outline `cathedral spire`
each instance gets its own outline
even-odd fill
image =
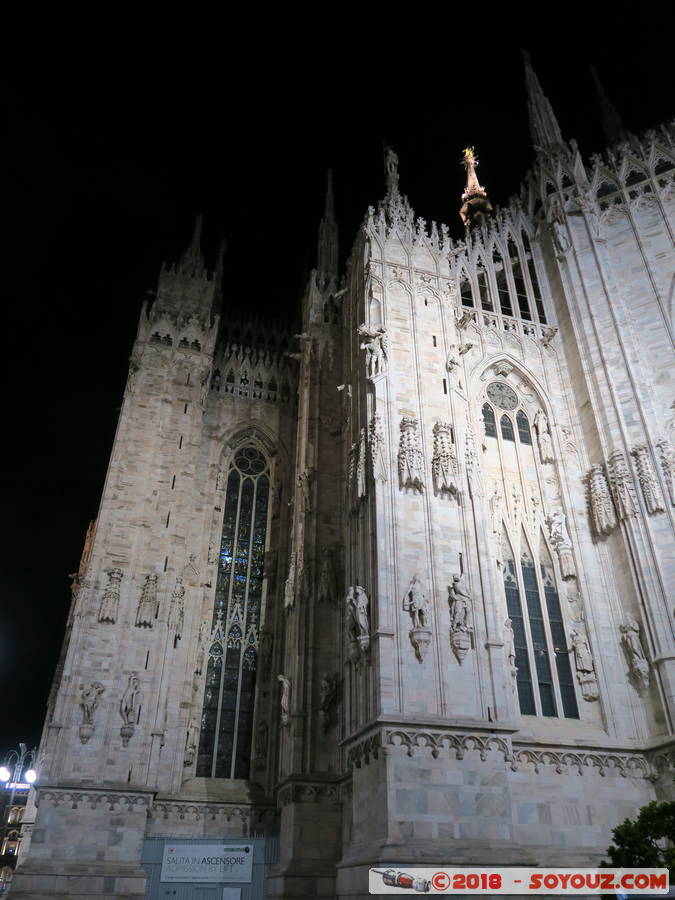
[[[334,290],[337,283],[338,269],[338,230],[334,212],[334,200],[332,182],[332,172],[328,169],[324,213],[319,228],[317,271],[317,282],[321,291],[328,287]]]
[[[198,274],[204,270],[204,259],[201,250],[201,238],[203,219],[203,215],[199,214],[196,217],[191,242],[188,248],[181,257],[179,264],[180,269],[191,274]]]
[[[525,72],[528,112],[532,142],[536,149],[546,149],[563,143],[561,132],[550,102],[544,94],[537,78],[532,68],[529,55],[526,51],[522,50]]]
[[[618,111],[609,98],[594,66],[590,66],[591,72],[595,86],[600,110],[601,123],[606,137],[610,145],[617,144],[627,140],[628,135]]]
[[[390,203],[396,200],[400,196],[399,187],[398,157],[392,147],[387,147],[385,154],[386,184],[387,188],[386,198]]]
[[[461,197],[463,204],[460,210],[460,216],[465,227],[474,227],[482,224],[493,210],[485,190],[479,183],[476,174],[475,169],[479,162],[475,155],[473,147],[469,147],[464,150],[462,163],[467,170],[467,180],[465,189]]]

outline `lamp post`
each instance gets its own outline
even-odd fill
[[[25,790],[24,785],[31,785],[37,780],[37,774],[35,770],[36,747],[29,751],[24,743],[19,743],[19,750],[13,750],[8,753],[3,764],[0,768],[0,780],[3,784],[4,791],[10,790],[9,800],[3,812],[2,823],[2,830],[3,844],[9,830],[15,794],[16,790]]]

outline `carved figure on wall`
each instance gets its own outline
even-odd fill
[[[648,446],[644,444],[632,448],[631,453],[635,459],[639,481],[648,513],[653,514],[659,512],[664,512],[664,508],[659,487],[652,463]]]
[[[418,427],[418,420],[413,417],[402,417],[400,425],[401,434],[398,455],[398,469],[401,489],[411,485],[422,492],[424,487],[424,477],[423,473],[424,463],[423,455]]]
[[[207,559],[207,564],[212,565],[216,563],[218,559],[218,554],[216,545],[213,543],[209,543]]]
[[[197,751],[197,742],[199,734],[196,724],[195,719],[191,718],[188,726],[184,751],[184,757],[183,764],[185,768],[193,765]]]
[[[567,530],[565,514],[560,510],[554,510],[546,520],[550,530],[550,539],[551,543],[558,555],[562,577],[567,578],[576,577],[576,572],[572,550],[572,543]]]
[[[366,495],[366,473],[367,451],[367,436],[366,427],[360,428],[359,445],[359,449],[357,465],[357,495],[358,499],[363,499]]]
[[[490,513],[491,529],[493,534],[501,534],[502,528],[502,501],[503,499],[500,487],[499,482],[495,480],[493,493],[490,498]]]
[[[361,652],[368,650],[370,642],[370,629],[368,605],[368,597],[363,587],[357,585],[349,588],[347,596],[347,609],[349,620],[349,629]]]
[[[95,710],[98,707],[99,699],[105,689],[104,685],[99,682],[91,682],[88,687],[83,687],[81,693],[80,707],[82,711],[82,722],[79,729],[79,735],[82,743],[86,744],[94,732],[94,724],[93,719]]]
[[[307,468],[297,475],[297,483],[302,499],[302,507],[307,514],[312,513],[312,502],[311,491],[314,474],[312,468]]]
[[[180,576],[176,578],[176,584],[171,596],[168,621],[169,630],[173,632],[176,638],[181,639],[184,625],[184,605],[185,589],[182,580]]]
[[[625,613],[625,623],[620,624],[621,640],[628,658],[630,674],[640,687],[644,689],[648,688],[650,683],[650,677],[649,664],[643,646],[640,634],[640,625],[631,614]]]
[[[459,488],[457,480],[458,470],[457,456],[454,444],[452,440],[452,429],[450,423],[439,421],[433,427],[434,441],[432,464],[432,472],[436,493],[450,492],[458,496]]]
[[[661,465],[671,505],[675,505],[675,452],[672,446],[668,440],[663,439],[657,443]]]
[[[607,465],[607,469],[613,495],[616,510],[621,520],[637,515],[638,507],[633,478],[624,455],[622,451],[617,449],[610,454]]]
[[[504,623],[504,645],[510,673],[512,677],[514,688],[517,676],[515,645],[515,640],[514,636],[512,620],[508,617]]]
[[[534,427],[537,432],[540,457],[542,463],[554,462],[554,457],[548,419],[543,410],[539,409],[534,418]]]
[[[593,660],[587,638],[578,631],[573,630],[570,636],[572,644],[568,651],[574,653],[577,676],[581,689],[583,698],[589,702],[597,700],[599,695]]]
[[[542,335],[541,339],[543,347],[547,348],[559,330],[554,326],[546,329]]]
[[[141,596],[137,610],[135,625],[138,627],[146,627],[151,628],[155,619],[157,618],[158,611],[157,582],[158,578],[157,574],[152,573],[145,576],[145,582],[141,592]]]
[[[288,610],[292,608],[294,604],[295,596],[296,572],[296,567],[295,554],[292,553],[290,558],[288,574],[284,588],[284,609]]]
[[[319,719],[322,733],[325,735],[328,730],[330,722],[330,715],[331,709],[337,698],[337,675],[333,673],[324,672],[321,679],[320,690]]]
[[[196,563],[197,561],[197,557],[195,553],[190,553],[187,560],[182,573],[184,577],[187,572],[189,572],[196,577],[200,575],[200,571]]]
[[[98,621],[114,624],[116,622],[118,615],[120,595],[120,584],[124,574],[120,568],[112,568],[105,573],[108,575],[108,582],[103,594],[99,610]]]
[[[460,665],[463,661],[472,644],[472,636],[473,628],[471,622],[471,616],[472,598],[466,582],[466,576],[462,574],[453,574],[453,583],[449,588],[450,614],[451,621],[450,630],[450,640],[453,651]]]
[[[123,721],[123,725],[120,730],[123,746],[127,746],[134,731],[140,699],[140,684],[137,672],[132,672],[129,676],[128,684],[120,702],[120,714]]]
[[[227,477],[227,472],[223,469],[219,469],[216,480],[216,492],[221,492],[225,489]]]
[[[283,674],[278,674],[278,680],[281,684],[281,695],[280,699],[281,719],[281,723],[282,727],[287,727],[290,722],[291,685],[290,680]]]
[[[386,333],[386,328],[382,327],[375,329],[371,329],[364,324],[358,327],[358,333],[364,340],[360,345],[360,349],[366,350],[366,364],[369,379],[384,373],[386,366],[388,351],[388,345]]]
[[[457,309],[455,313],[457,328],[461,330],[468,326],[473,321],[475,313],[474,310],[461,310]]]
[[[595,530],[598,535],[608,534],[617,525],[614,508],[607,481],[601,465],[596,464],[591,467],[588,480],[589,484],[590,504]]]
[[[417,575],[414,575],[405,594],[403,604],[403,609],[411,614],[413,628],[427,628],[429,624],[429,602],[422,588],[422,585]]]
[[[470,494],[472,498],[481,497],[483,494],[483,483],[480,459],[477,454],[474,436],[471,429],[467,428],[465,440],[465,463]]]
[[[384,432],[380,415],[376,413],[371,420],[369,437],[370,441],[370,449],[373,479],[377,482],[382,483],[386,483],[388,479],[387,472],[387,463]]]

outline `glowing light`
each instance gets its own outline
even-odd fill
[[[6,782],[10,780],[11,774],[9,770],[5,765],[0,768],[0,780]]]
[[[33,784],[36,781],[37,775],[34,769],[28,769],[24,774],[24,778],[29,784]]]

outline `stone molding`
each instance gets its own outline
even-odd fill
[[[165,820],[173,819],[199,821],[224,817],[228,822],[235,818],[241,819],[242,828],[246,828],[250,825],[271,824],[276,819],[276,812],[273,806],[256,804],[193,802],[157,801],[152,804],[148,814],[150,818],[159,817]]]
[[[416,750],[430,749],[433,757],[438,758],[443,750],[454,751],[456,759],[462,760],[467,751],[478,751],[481,761],[485,762],[490,751],[501,753],[503,761],[515,772],[531,763],[537,774],[543,766],[553,765],[558,774],[568,771],[580,775],[587,771],[593,771],[602,776],[613,769],[623,777],[637,777],[655,780],[675,766],[675,750],[665,750],[640,752],[600,748],[587,750],[522,743],[505,734],[485,733],[466,733],[449,729],[431,728],[414,729],[384,726],[357,739],[347,750],[347,768],[358,768],[394,748],[404,747],[408,756],[413,756]]]
[[[36,791],[36,807],[45,801],[56,807],[67,803],[71,809],[78,809],[81,804],[87,804],[92,810],[101,805],[106,804],[109,810],[114,811],[117,805],[124,804],[130,813],[136,805],[147,810],[151,807],[153,796],[149,793],[111,792],[91,790],[39,788]]]
[[[336,782],[312,781],[291,781],[281,786],[277,794],[277,807],[282,808],[292,803],[338,803],[341,799],[340,785]]]

